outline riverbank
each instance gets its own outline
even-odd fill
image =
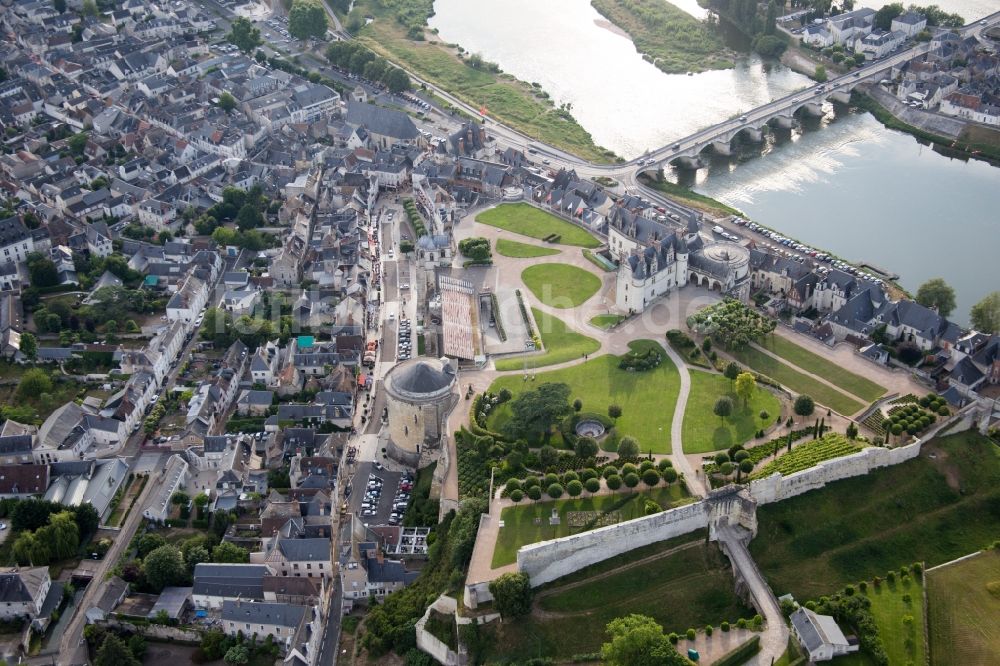
[[[463,52],[459,46],[444,44],[425,25],[433,7],[418,0],[406,0],[393,6],[372,0],[362,0],[355,4],[355,11],[374,18],[357,32],[356,39],[372,51],[477,108],[484,108],[490,117],[529,136],[593,162],[608,163],[616,161],[617,157],[613,152],[597,145],[590,134],[573,117],[568,109],[556,107],[541,88],[524,82],[502,72],[493,64],[477,59],[459,57]]]
[[[638,178],[640,184],[668,196],[672,199],[705,213],[713,217],[739,216],[747,217],[742,211],[731,207],[715,199],[698,193],[684,186],[665,180],[650,177],[643,173]]]
[[[710,26],[678,8],[661,0],[591,0],[591,6],[609,21],[629,36],[640,54],[660,70],[668,74],[679,74],[735,67],[732,52],[726,48],[720,36]]]
[[[884,97],[873,89],[868,93],[857,87],[852,94],[851,104],[870,113],[886,127],[909,134],[920,140],[931,143],[949,156],[961,156],[981,159],[995,165],[1000,164],[1000,132],[969,123],[932,114],[923,113],[919,115],[908,114],[905,120],[902,112],[894,113],[889,107],[893,106],[888,99],[878,100],[877,96]],[[933,126],[918,119],[927,116],[934,121]],[[912,122],[921,122],[925,127],[915,126]]]

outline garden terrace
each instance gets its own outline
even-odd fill
[[[792,365],[823,378],[849,394],[871,402],[885,394],[885,388],[830,361],[778,335],[771,335],[759,343],[761,347],[785,360]]]
[[[680,384],[678,371],[666,356],[659,366],[647,372],[628,372],[619,368],[619,356],[603,355],[575,366],[536,374],[533,383],[537,385],[548,382],[565,383],[570,387],[570,399],[581,399],[585,411],[604,412],[611,404],[622,405],[622,416],[615,420],[615,429],[618,435],[636,437],[643,452],[665,453],[670,451],[670,423]],[[500,377],[491,384],[490,392],[497,393],[506,387],[514,396],[531,387],[519,374]],[[511,415],[505,404],[492,413],[489,420],[490,430],[501,430]],[[647,340],[630,342],[630,349],[642,353],[651,348],[663,349],[658,343]]]
[[[736,444],[742,444],[755,436],[757,432],[770,426],[781,412],[781,403],[773,393],[759,385],[746,407],[733,390],[733,382],[721,375],[692,370],[690,374],[691,380],[691,390],[685,413],[682,435],[685,453],[701,453],[728,449]],[[721,395],[732,398],[733,407],[732,414],[723,420],[713,414],[714,404]],[[762,411],[767,412],[767,418],[759,418]]]
[[[777,595],[790,592],[798,599],[815,598],[843,585],[866,579],[914,561],[923,561],[929,568],[983,548],[996,539],[996,526],[1000,520],[1000,457],[993,442],[971,431],[926,442],[917,458],[860,476],[833,482],[823,488],[758,508],[758,535],[750,544],[751,553]]]
[[[730,354],[738,361],[796,393],[810,395],[819,403],[842,414],[849,415],[858,412],[864,406],[861,402],[839,390],[816,380],[777,359],[751,347],[738,350],[730,350]]]
[[[835,433],[828,433],[818,439],[801,444],[795,447],[791,451],[778,456],[775,460],[765,465],[753,473],[752,478],[762,478],[777,472],[787,476],[812,467],[824,461],[856,453],[863,448],[861,444],[847,439],[842,435]]]
[[[583,228],[561,219],[526,203],[516,203],[512,204],[502,204],[478,214],[475,221],[540,240],[554,234],[561,236],[560,243],[564,245],[580,246],[586,248],[597,248],[601,243]]]

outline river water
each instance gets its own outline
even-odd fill
[[[855,261],[869,261],[901,274],[903,287],[913,290],[929,277],[942,276],[956,288],[959,303],[954,319],[965,323],[969,307],[987,293],[1000,287],[1000,262],[995,260],[1000,212],[1000,169],[979,162],[951,159],[917,143],[912,137],[885,129],[869,115],[840,111],[766,145],[762,151],[714,164],[694,174],[677,174],[700,191],[741,209],[761,223]],[[541,84],[557,103],[570,102],[574,116],[593,135],[595,142],[630,158],[810,84],[806,77],[752,55],[741,58],[734,69],[692,75],[667,75],[642,59],[629,38],[609,24],[584,0],[437,0],[431,24],[442,38],[496,63],[519,79]],[[937,5],[973,20],[994,10],[997,0],[940,0]],[[675,5],[697,16],[702,11],[694,0],[677,0]],[[867,0],[864,4],[878,8],[883,0]]]

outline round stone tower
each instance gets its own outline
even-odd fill
[[[422,458],[429,464],[432,458],[427,449],[436,449],[440,443],[445,419],[454,405],[456,377],[454,369],[446,359],[436,360],[417,358],[397,364],[387,374],[384,380],[387,399],[388,425],[388,440],[386,454],[398,462],[413,467],[420,467]]]

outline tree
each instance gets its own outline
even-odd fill
[[[412,89],[412,83],[408,74],[399,68],[392,67],[386,71],[383,81],[391,93],[396,94]]]
[[[620,405],[615,404],[611,404],[608,408],[608,416],[615,421],[622,415],[622,409]]]
[[[738,375],[735,382],[735,391],[737,396],[743,400],[744,406],[747,409],[756,389],[756,381],[752,373],[744,372]]]
[[[227,664],[231,664],[235,666],[241,666],[249,663],[249,648],[244,644],[239,644],[229,648],[225,654],[224,660]]]
[[[798,416],[807,417],[813,414],[815,407],[814,400],[808,395],[804,394],[799,396],[796,399],[793,406],[793,410]]]
[[[36,252],[32,252],[27,255],[26,261],[28,268],[30,282],[32,287],[51,287],[59,284],[59,276],[58,271],[54,263],[44,255]]]
[[[614,619],[605,628],[612,641],[602,644],[601,657],[608,666],[680,666],[689,662],[678,653],[663,632],[662,628],[652,617],[636,614],[631,614],[625,617]]]
[[[848,439],[853,440],[857,438],[858,434],[858,428],[852,421],[847,427],[845,433]]]
[[[95,1],[96,0],[84,0],[82,4],[82,12],[84,16],[97,17],[99,14],[99,10]]]
[[[236,218],[237,227],[242,231],[246,231],[262,225],[264,221],[264,218],[257,206],[247,202],[240,210]]]
[[[54,0],[53,5],[54,9],[60,14],[62,14],[66,12],[67,5],[66,0]]]
[[[904,7],[902,3],[892,3],[884,6],[876,12],[874,20],[874,27],[883,31],[887,31],[891,29],[892,20],[904,13]]]
[[[321,38],[325,36],[327,28],[327,15],[322,6],[315,0],[293,0],[288,16],[288,32],[297,39]]]
[[[503,619],[512,619],[524,616],[530,613],[531,609],[533,593],[529,577],[522,573],[506,573],[493,580],[489,585],[489,590],[494,600],[494,607]]]
[[[143,569],[150,586],[158,593],[165,587],[183,584],[187,577],[187,570],[179,549],[174,546],[167,544],[152,551],[143,559]]]
[[[553,483],[547,488],[547,492],[550,497],[554,499],[560,498],[564,491],[563,486],[557,483]]]
[[[182,491],[176,491],[171,497],[171,503],[176,506],[182,506],[187,505],[191,502],[191,498],[188,494]]]
[[[193,571],[196,565],[202,563],[211,561],[211,557],[207,549],[203,546],[198,545],[190,548],[185,555],[184,559],[187,566],[190,571]]]
[[[955,290],[941,278],[933,278],[921,284],[916,295],[916,301],[927,308],[936,308],[938,313],[943,317],[947,317],[954,311],[956,304]]]
[[[725,418],[731,415],[733,410],[733,404],[732,399],[727,396],[720,396],[716,401],[713,408],[713,412],[715,415],[720,417],[720,422],[724,423]]]
[[[511,402],[511,418],[505,427],[505,432],[515,438],[534,439],[549,431],[552,425],[569,413],[572,409],[568,402],[570,388],[564,383],[544,383],[534,390],[524,392]]]
[[[235,109],[237,105],[237,100],[228,92],[223,92],[219,97],[217,105],[228,114]]]
[[[653,487],[659,484],[661,477],[659,473],[654,469],[648,469],[642,473],[642,482],[649,487]]]
[[[582,400],[578,398],[574,400],[572,405],[575,412],[580,412],[582,408],[583,405]]]
[[[32,368],[25,372],[22,376],[18,384],[16,395],[19,400],[31,400],[36,399],[41,395],[52,391],[53,384],[51,379],[46,371],[39,368]]]
[[[616,474],[611,474],[606,479],[606,483],[609,489],[616,491],[621,488],[623,482],[621,477]]]
[[[231,31],[227,36],[227,40],[243,52],[248,53],[262,43],[260,30],[248,19],[244,17],[238,17],[231,23]]]
[[[558,460],[558,454],[555,448],[549,445],[543,445],[539,452],[539,461],[543,468],[547,468],[555,464]]]
[[[566,490],[568,494],[572,497],[578,497],[582,493],[584,488],[582,483],[578,480],[571,480],[566,485]]]
[[[100,517],[97,511],[91,503],[84,503],[74,508],[74,518],[79,529],[79,533],[82,541],[87,536],[95,533],[100,523]]]
[[[739,364],[735,362],[728,363],[723,372],[724,376],[732,382],[739,376],[741,372],[741,368]]]
[[[34,361],[37,357],[37,351],[38,347],[37,342],[37,338],[29,332],[24,332],[21,337],[20,346],[21,353],[30,361]]]
[[[990,334],[995,333],[1000,333],[1000,291],[994,291],[973,306],[970,311],[970,318],[972,327],[982,332]]]
[[[101,646],[95,655],[94,666],[139,666],[140,662],[134,656],[125,643],[114,633],[110,631],[105,634]]]
[[[630,489],[633,489],[639,485],[640,479],[639,475],[633,472],[625,475],[623,481],[626,486]]]
[[[215,563],[249,563],[249,553],[247,549],[235,545],[229,542],[223,541],[212,550],[212,561]]]
[[[618,455],[622,458],[633,458],[638,456],[640,452],[639,442],[635,438],[628,436],[621,438],[618,448]]]
[[[599,448],[596,440],[590,437],[579,437],[575,446],[575,453],[580,458],[589,458],[597,455]]]
[[[160,535],[156,533],[147,533],[140,538],[137,545],[137,553],[140,558],[144,558],[153,551],[167,544],[166,540]]]

